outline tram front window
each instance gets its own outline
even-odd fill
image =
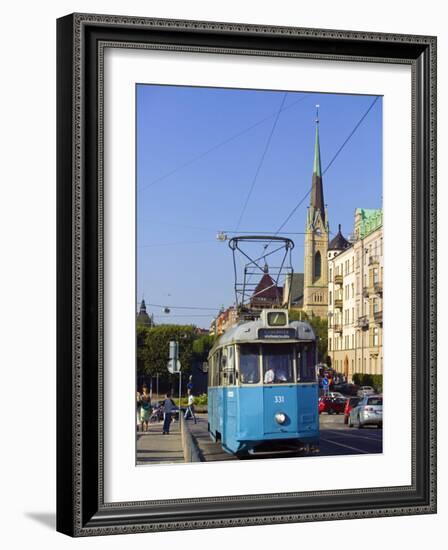
[[[263,354],[263,379],[265,384],[282,383],[289,383],[293,382],[293,353],[292,346],[278,344],[280,345],[264,345],[262,350]]]
[[[316,382],[315,354],[315,347],[310,344],[302,344],[298,346],[298,376],[300,382]]]
[[[239,361],[239,366],[240,382],[244,384],[256,384],[260,381],[259,364],[259,349],[258,345],[246,345],[240,346]]]

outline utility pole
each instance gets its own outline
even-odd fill
[[[169,372],[173,374],[178,373],[179,375],[179,406],[178,404],[179,412],[179,416],[181,413],[181,367],[179,359],[179,345],[178,341],[173,340],[169,342],[169,357],[168,368]]]

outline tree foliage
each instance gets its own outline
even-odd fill
[[[159,374],[162,378],[169,379],[171,376],[167,368],[169,357],[169,342],[176,339],[179,343],[179,357],[182,367],[182,372],[187,374],[191,371],[191,367],[193,352],[193,341],[195,337],[195,327],[190,325],[170,325],[166,324],[149,328],[143,327],[137,327],[137,354],[139,374],[144,374],[152,376]]]
[[[204,335],[199,337],[193,341],[193,351],[194,355],[198,360],[205,361],[207,358],[210,350],[213,345],[214,341],[214,336],[210,335]]]
[[[328,352],[328,323],[327,319],[315,316],[308,316],[304,311],[289,310],[289,321],[295,321],[300,320],[308,322],[312,327],[318,339],[317,343],[318,357],[318,362],[327,362]]]

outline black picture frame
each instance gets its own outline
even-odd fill
[[[436,512],[436,43],[436,37],[222,23],[84,14],[73,14],[57,20],[57,291],[58,295],[57,318],[57,530],[70,536],[83,536],[185,529],[190,529],[432,513]],[[411,486],[241,496],[158,501],[108,503],[104,502],[102,429],[103,323],[102,295],[103,289],[102,84],[102,56],[105,45],[111,43],[123,47],[152,46],[181,50],[335,60],[409,64],[412,69],[412,298],[412,432],[412,482]]]

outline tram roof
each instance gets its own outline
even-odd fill
[[[302,340],[306,341],[315,340],[315,334],[311,326],[307,322],[301,321],[292,321],[287,326],[281,328],[293,328],[297,331],[295,338],[283,338],[285,339],[263,337],[265,338],[259,338],[258,333],[258,329],[265,328],[271,328],[275,330],[273,327],[268,327],[260,320],[242,321],[226,330],[219,338],[214,347],[219,347],[227,344],[236,343],[252,342],[277,343],[294,342],[298,340]]]

